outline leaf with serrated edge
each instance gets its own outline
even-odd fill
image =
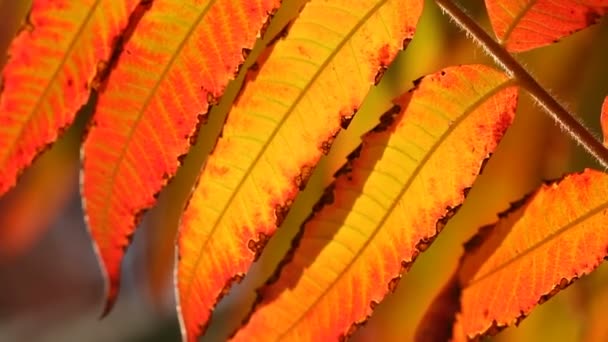
[[[548,183],[533,193],[512,204],[510,209],[499,215],[499,222],[483,228],[465,244],[465,252],[456,271],[430,306],[417,331],[418,339],[426,341],[443,341],[453,336],[456,341],[495,334],[502,329],[525,318],[536,305],[545,301],[579,277],[595,268],[608,254],[608,239],[603,238],[605,229],[602,225],[608,210],[607,193],[608,175],[598,171],[588,169],[581,173],[567,176],[562,180]],[[602,107],[601,121],[605,140],[607,132],[608,96]]]
[[[496,224],[482,228],[477,236],[468,243],[455,280],[463,290],[460,299],[460,311],[456,316],[454,331],[454,340],[468,340],[467,336],[474,337],[494,334],[505,327],[517,323],[528,315],[535,306],[545,301],[576,279],[596,268],[608,254],[608,201],[608,174],[589,169],[581,173],[569,175],[562,180],[544,185],[532,195],[503,214]]]
[[[477,176],[484,159],[489,157],[513,119],[517,102],[517,89],[512,81],[503,74],[486,66],[475,65],[448,68],[423,78],[414,89],[396,101],[398,113],[394,119],[385,114],[382,124],[364,137],[360,150],[352,156],[305,225],[277,277],[260,290],[261,301],[248,322],[236,335],[235,340],[280,339],[291,341],[332,340],[349,336],[371,313],[376,304],[395,288],[398,280],[420,252],[426,248],[464,200],[466,192]]]
[[[98,251],[100,262],[107,276],[107,300],[104,314],[110,309],[118,293],[121,261],[141,214],[155,203],[157,194],[175,173],[179,165],[179,157],[185,154],[192,144],[199,125],[205,120],[210,107],[223,93],[228,82],[234,78],[245,57],[243,51],[252,47],[269,17],[279,7],[279,0],[216,0],[210,1],[160,0],[155,2],[139,23],[135,32],[126,45],[119,61],[100,97],[90,131],[83,147],[83,176],[82,195],[89,227]]]
[[[260,253],[265,243],[280,224],[299,190],[303,187],[322,154],[327,152],[335,135],[347,124],[369,90],[405,43],[411,39],[422,8],[422,0],[376,1],[331,1],[313,0],[306,5],[289,30],[286,37],[278,41],[252,81],[248,83],[228,116],[222,136],[208,160],[183,216],[180,230],[177,280],[180,315],[183,331],[187,340],[192,341],[205,330],[211,311],[220,297],[227,292],[232,282],[240,279]]]
[[[115,42],[127,25],[129,16],[138,4],[137,0],[118,0],[114,1],[92,0],[81,1],[65,0],[35,0],[29,13],[28,20],[9,48],[9,59],[5,65],[0,83],[0,139],[0,196],[14,186],[18,177],[27,166],[72,123],[78,110],[87,102],[94,78],[103,74],[103,67],[110,61]]]
[[[511,52],[522,52],[550,44],[598,22],[600,18],[608,12],[608,0],[585,0],[581,1],[569,0],[518,0],[514,1],[494,0],[486,0],[486,5],[492,26],[500,42]]]
[[[599,171],[587,169],[582,173],[568,175],[561,180],[545,184],[532,194],[523,198],[499,216],[498,222],[480,229],[477,235],[465,244],[465,252],[454,275],[431,307],[418,331],[451,330],[455,340],[464,340],[494,334],[505,327],[517,323],[528,315],[535,306],[545,301],[579,277],[594,270],[608,254],[608,200],[608,175]],[[451,317],[435,315],[443,307],[458,307]],[[603,125],[608,112],[607,97],[602,108],[601,120]]]

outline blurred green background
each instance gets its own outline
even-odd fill
[[[80,113],[75,125],[23,175],[18,186],[0,200],[0,341],[179,341],[179,329],[175,312],[172,286],[173,236],[185,200],[244,76],[242,72],[217,107],[213,108],[209,123],[201,131],[200,138],[174,182],[162,193],[157,207],[147,214],[125,259],[122,291],[115,309],[105,320],[99,320],[103,291],[103,283],[84,223],[78,192],[79,150],[84,125],[90,114],[94,98]],[[410,341],[427,306],[455,268],[463,243],[481,226],[494,221],[497,213],[547,179],[553,179],[564,173],[599,166],[562,132],[526,95],[522,94],[516,120],[470,193],[465,204],[431,247],[421,255],[409,273],[403,277],[396,292],[380,305],[366,326],[353,336],[353,341]],[[389,69],[379,86],[373,89],[348,129],[338,136],[330,153],[317,168],[307,188],[298,198],[286,220],[242,284],[236,286],[215,312],[205,341],[223,340],[238,325],[251,304],[254,289],[266,279],[287,249],[291,238],[349,152],[360,143],[359,137],[377,123],[379,117],[390,105],[391,99],[409,89],[414,79],[447,66],[469,63],[483,63],[492,65],[492,61],[446,18],[432,1],[427,2],[414,40]],[[516,56],[532,74],[599,136],[599,109],[604,98],[608,93],[608,22],[605,18],[598,24],[558,43]],[[591,275],[580,280],[537,309],[517,327],[508,328],[491,340],[499,341],[607,341],[608,337],[604,308],[608,306],[608,268],[604,265]],[[5,52],[24,19],[31,1],[0,0],[0,50]],[[286,1],[268,31],[265,42],[296,14],[302,0]],[[467,10],[486,30],[490,28],[482,1],[466,1]],[[264,43],[259,42],[247,63],[252,64]],[[0,53],[0,68],[5,61],[6,53]]]

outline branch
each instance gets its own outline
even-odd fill
[[[529,92],[529,93],[546,112],[576,141],[601,163],[604,168],[608,170],[608,151],[599,140],[598,140],[571,114],[546,91],[521,65],[513,56],[491,37],[454,3],[450,0],[434,0],[442,9],[446,13],[457,23],[459,27],[469,34],[477,44],[483,48],[495,61],[499,65],[512,77],[518,80],[519,84]]]

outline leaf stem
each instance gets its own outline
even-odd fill
[[[518,80],[519,84],[528,91],[528,92],[537,102],[567,133],[601,163],[604,168],[608,169],[608,151],[599,140],[596,139],[593,135],[531,76],[519,62],[502,46],[497,42],[469,16],[451,0],[435,0],[439,7],[452,18],[461,29],[462,29],[500,65],[510,76]]]

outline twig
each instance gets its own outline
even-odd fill
[[[451,0],[434,0],[442,9],[446,13],[457,23],[459,27],[469,34],[477,44],[483,48],[495,61],[499,65],[512,77],[518,80],[519,84],[528,91],[528,92],[537,102],[571,137],[581,145],[602,164],[604,168],[608,169],[608,150],[591,133],[532,77],[510,53],[497,42],[471,18]]]

